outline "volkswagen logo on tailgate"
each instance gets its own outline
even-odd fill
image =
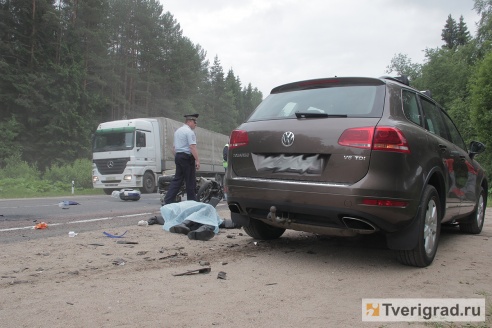
[[[112,161],[108,161],[107,164],[108,169],[109,168],[113,168],[114,166],[114,162]]]
[[[282,143],[285,147],[289,147],[293,144],[294,140],[294,133],[289,131],[287,132],[285,132],[282,137]]]

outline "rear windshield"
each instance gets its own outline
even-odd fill
[[[385,85],[352,85],[350,86],[341,86],[301,90],[271,94],[259,105],[247,121],[255,121],[275,119],[281,119],[296,118],[296,112],[300,113],[313,114],[319,113],[328,115],[354,117],[381,117],[383,109]]]

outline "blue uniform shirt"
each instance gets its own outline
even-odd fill
[[[190,149],[190,145],[196,144],[196,136],[194,132],[189,126],[186,124],[176,130],[174,136],[174,145],[176,153],[183,152],[189,154],[191,154]]]

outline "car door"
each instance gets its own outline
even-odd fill
[[[455,175],[455,184],[451,192],[457,195],[461,199],[460,208],[460,214],[470,213],[475,207],[477,195],[476,194],[477,176],[478,174],[468,153],[466,145],[456,127],[449,116],[441,109],[441,113],[449,133],[450,141],[452,141],[455,147],[454,153],[455,151],[457,159],[454,166]]]
[[[456,190],[456,175],[459,175],[461,171],[457,170],[460,165],[460,154],[453,143],[449,141],[450,137],[440,109],[435,103],[428,99],[420,96],[420,101],[424,117],[425,128],[430,132],[429,141],[436,144],[436,152],[440,157],[445,166],[445,175],[447,192],[446,209],[442,220],[443,222],[448,221],[459,215],[460,212],[461,198],[460,194],[455,192]]]

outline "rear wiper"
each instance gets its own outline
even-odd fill
[[[296,112],[295,114],[297,118],[345,118],[348,116],[345,114],[332,114],[313,112]]]

